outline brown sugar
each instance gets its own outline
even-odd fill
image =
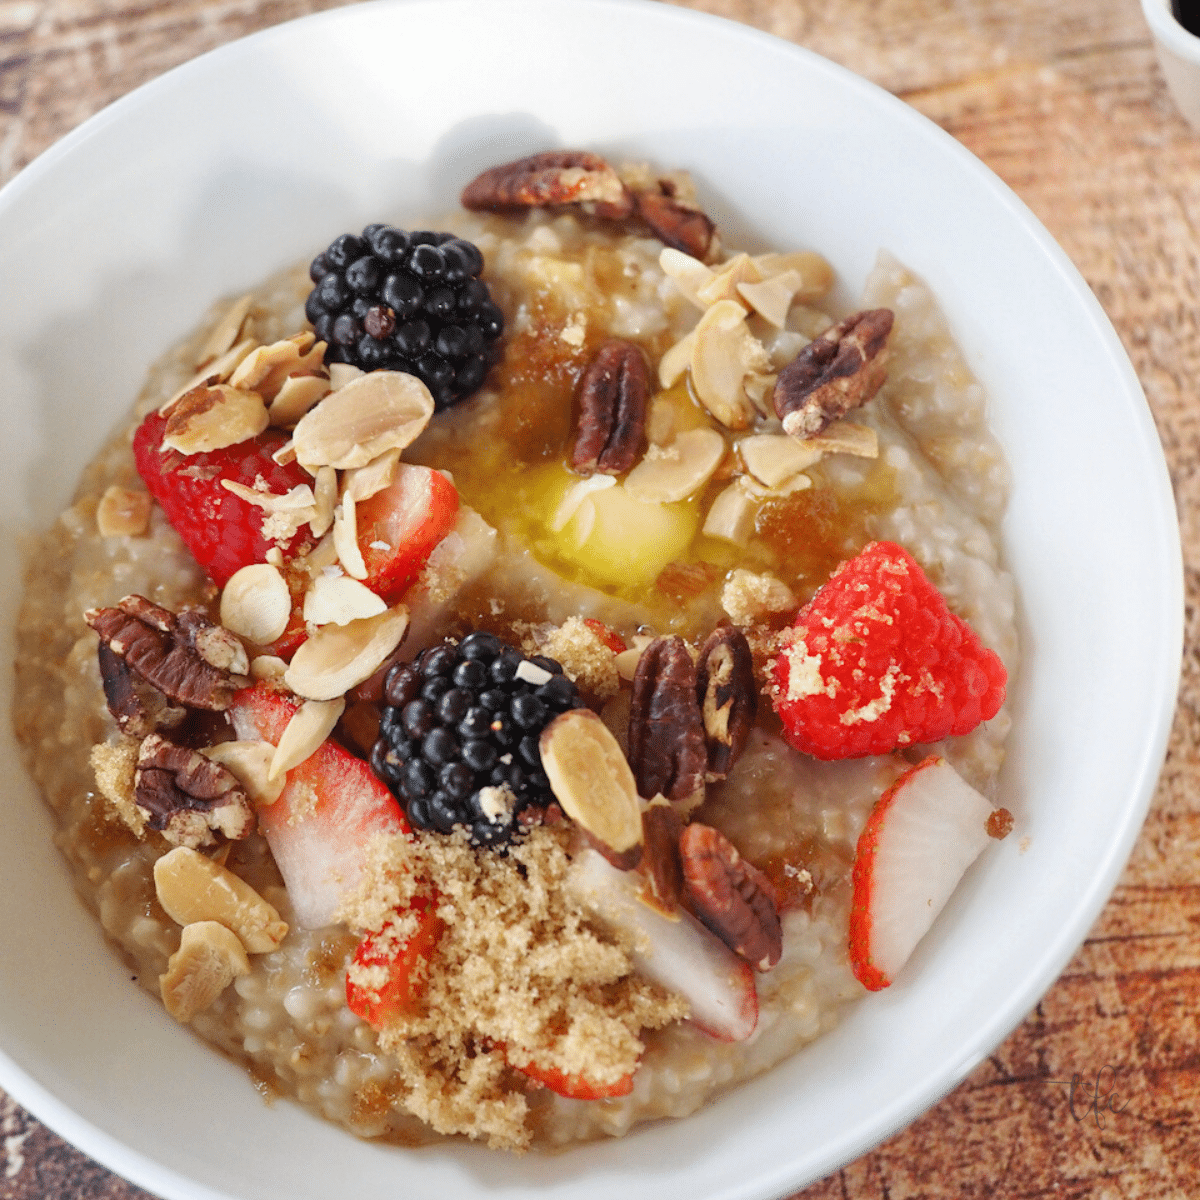
[[[466,1134],[500,1148],[523,1149],[529,1144],[527,1093],[536,1085],[514,1068],[532,1066],[541,1072],[583,1077],[599,1085],[615,1084],[636,1070],[644,1047],[639,1033],[687,1017],[687,1003],[681,998],[633,974],[629,948],[585,914],[572,898],[566,881],[570,863],[565,832],[541,826],[503,855],[471,847],[465,834],[380,837],[371,845],[364,882],[347,900],[340,915],[355,928],[377,932],[417,896],[430,896],[445,927],[429,965],[418,1011],[391,1017],[379,1034],[380,1046],[395,1058],[403,1085],[398,1103],[440,1132]],[[369,968],[353,978],[367,990],[381,986],[380,974]]]

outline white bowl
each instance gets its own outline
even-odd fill
[[[1143,13],[1154,38],[1157,57],[1171,96],[1182,115],[1195,129],[1200,130],[1200,38],[1184,27],[1174,15],[1171,0],[1142,0]]]
[[[1112,890],[1152,795],[1173,708],[1181,644],[1181,569],[1175,513],[1159,444],[1136,378],[1105,316],[1072,265],[1021,203],[956,142],[894,98],[822,59],[749,29],[666,6],[604,0],[419,0],[348,7],[270,30],[188,64],[116,103],[55,146],[0,194],[0,378],[11,462],[0,483],[8,533],[48,526],[68,499],[76,476],[136,393],[147,363],[199,319],[206,306],[370,219],[444,211],[478,169],[521,153],[563,145],[690,168],[728,239],[822,248],[853,292],[885,246],[931,283],[992,399],[993,424],[1010,457],[1016,484],[1003,533],[1023,605],[1024,663],[1014,691],[1015,726],[1002,789],[1018,830],[981,859],[899,983],[857,1005],[841,1027],[789,1062],[689,1118],[555,1156],[511,1158],[462,1144],[412,1151],[359,1142],[288,1103],[265,1106],[243,1072],[183,1032],[132,983],[76,899],[51,844],[51,822],[20,770],[6,716],[0,733],[9,788],[0,882],[7,918],[0,929],[0,1083],[53,1128],[119,1173],[172,1200],[302,1200],[401,1193],[457,1199],[538,1190],[578,1199],[768,1198],[831,1172],[915,1117],[961,1080],[1026,1014],[1067,963]],[[13,556],[3,562],[5,612],[14,612],[21,583]]]

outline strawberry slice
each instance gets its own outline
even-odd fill
[[[434,901],[421,897],[405,911],[417,917],[417,928],[406,936],[398,936],[394,924],[388,923],[377,933],[367,935],[359,944],[347,974],[346,993],[348,1008],[377,1030],[392,1020],[417,1013],[430,960],[444,931],[444,924],[436,914]]]
[[[360,879],[364,850],[370,839],[381,834],[408,834],[409,827],[397,800],[365,763],[329,739],[308,758],[290,770],[278,800],[258,810],[259,828],[265,835],[285,883],[298,924],[309,929],[320,928],[334,921],[342,895]],[[299,700],[261,684],[237,692],[228,711],[240,740],[263,740],[275,745],[299,706]]]
[[[367,573],[364,583],[389,604],[398,599],[415,580],[436,546],[455,525],[459,504],[458,491],[444,474],[423,466],[400,463],[392,485],[356,505],[357,540]]]
[[[604,921],[628,934],[634,946],[633,960],[640,973],[687,998],[691,1006],[691,1021],[717,1040],[735,1042],[748,1038],[758,1023],[758,1001],[753,968],[682,909],[674,920],[643,903],[634,873],[617,870],[595,851],[586,850],[576,858],[569,883],[582,904]]]
[[[539,1082],[558,1095],[569,1099],[590,1100],[618,1097],[630,1094],[633,1089],[634,1077],[631,1073],[611,1083],[604,1083],[589,1079],[581,1074],[569,1074],[557,1069],[540,1067],[531,1063],[516,1068],[528,1077]]]
[[[222,486],[223,479],[283,495],[298,485],[311,485],[312,479],[296,461],[281,466],[270,456],[289,439],[281,431],[269,429],[256,437],[227,448],[185,456],[161,445],[167,419],[155,412],[146,417],[134,434],[133,448],[137,471],[197,562],[220,588],[242,567],[266,560],[267,551],[277,545],[286,559],[295,556],[313,542],[305,526],[293,536],[280,541],[263,535],[264,512]]]
[[[1005,698],[1006,672],[1000,659],[959,616],[953,613],[910,554],[894,543],[876,542],[843,564],[800,612],[774,665],[771,695],[790,744],[822,761],[882,754],[903,747],[963,735],[997,713]]]
[[[993,807],[941,757],[931,756],[900,777],[876,802],[857,844],[853,873],[853,893],[849,941],[850,961],[856,977],[869,991],[888,987],[947,902],[964,873],[989,841],[987,822]]]

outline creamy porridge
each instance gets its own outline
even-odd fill
[[[1017,657],[1012,581],[998,559],[1007,466],[985,423],[984,398],[928,289],[902,265],[882,253],[854,316],[824,310],[833,270],[815,253],[727,254],[692,200],[688,180],[559,154],[476,180],[438,241],[379,227],[334,243],[314,268],[285,272],[239,303],[217,305],[204,327],[154,367],[130,422],[86,469],[74,502],[34,549],[19,629],[17,727],[30,769],[59,820],[57,839],[82,895],[143,985],[202,1037],[243,1064],[263,1091],[290,1096],[359,1135],[411,1143],[461,1133],[513,1150],[621,1134],[640,1121],[684,1114],[813,1040],[879,980],[850,934],[852,898],[886,839],[860,837],[930,754],[990,813],[1010,719],[999,701]],[[808,699],[849,687],[803,674],[819,660],[803,615],[882,553],[885,571],[927,575],[993,675],[970,726],[897,726],[887,745],[814,756],[793,724]],[[448,274],[439,316],[385,265],[420,248]],[[894,663],[876,696],[834,720],[843,727],[891,728]],[[226,470],[230,448],[254,444],[258,458]]]

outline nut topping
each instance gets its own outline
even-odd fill
[[[556,206],[578,203],[597,216],[621,220],[634,211],[633,197],[612,167],[601,157],[585,151],[552,151],[533,155],[487,170],[466,186],[461,197],[462,206],[470,210],[503,211],[523,208]]]
[[[730,769],[743,750],[755,721],[758,699],[750,647],[745,634],[734,626],[721,626],[714,630],[702,647],[697,665],[697,690],[708,748],[707,782],[726,779]]]
[[[630,870],[642,857],[643,831],[639,800],[633,775],[616,739],[597,715],[587,709],[572,709],[557,716],[542,731],[539,741],[542,766],[554,795],[565,813],[588,834],[594,846],[616,867]]]
[[[258,393],[219,383],[214,385],[201,384],[184,394],[172,408],[167,418],[162,440],[163,447],[173,449],[186,456],[222,449],[256,436],[268,427],[269,421],[267,409]]]
[[[660,796],[651,801],[642,814],[645,848],[640,869],[646,878],[640,895],[646,903],[668,916],[674,916],[682,893],[683,881],[679,842],[682,825],[680,818],[671,804]]]
[[[170,958],[167,971],[159,977],[161,995],[167,1012],[181,1023],[187,1024],[200,1012],[210,1007],[235,978],[249,973],[250,967],[246,952],[236,934],[217,921],[201,921],[186,926],[183,930],[179,949]]]
[[[667,446],[653,446],[630,473],[625,483],[626,490],[631,496],[648,503],[670,503],[686,499],[700,490],[714,474],[726,453],[726,444],[721,434],[712,428],[702,427],[681,432]]]
[[[255,815],[242,786],[230,771],[196,751],[175,744],[156,734],[150,734],[143,741],[139,751],[134,785],[136,805],[147,814],[147,826],[160,832],[172,844],[194,848],[215,843],[217,832],[234,841],[247,836],[255,829]]]
[[[679,840],[684,882],[684,901],[699,920],[736,953],[761,972],[777,964],[782,952],[782,930],[770,882],[762,872],[743,859],[735,847],[717,829],[695,822],[684,829]]]
[[[144,490],[134,490],[114,484],[108,487],[98,503],[96,515],[97,531],[102,537],[119,536],[139,536],[145,533],[148,527],[152,505],[151,496]]]
[[[700,708],[696,694],[696,671],[689,651],[681,638],[658,638],[643,651],[634,676],[629,725],[629,758],[641,796],[653,798],[659,795],[690,807],[702,801],[707,754]]]
[[[601,346],[580,377],[576,391],[578,414],[570,465],[581,474],[590,475],[596,472],[614,475],[628,472],[638,460],[645,440],[646,413],[650,389],[648,367],[641,349],[630,342],[614,339]]]
[[[187,707],[218,711],[227,709],[234,693],[249,682],[245,675],[247,661],[244,649],[233,634],[216,626],[201,613],[189,611],[176,615],[139,595],[126,596],[117,607],[88,610],[84,618],[114,655],[122,659],[139,676],[165,696]]]
[[[704,213],[697,208],[680,200],[675,185],[669,180],[659,180],[655,189],[638,190],[634,195],[638,215],[664,245],[704,261],[715,248],[716,226]]]
[[[831,423],[870,400],[880,388],[886,376],[887,341],[895,317],[890,309],[874,309],[855,314],[833,326],[803,349],[779,375],[773,393],[773,405],[786,433],[802,439],[819,434]]]

